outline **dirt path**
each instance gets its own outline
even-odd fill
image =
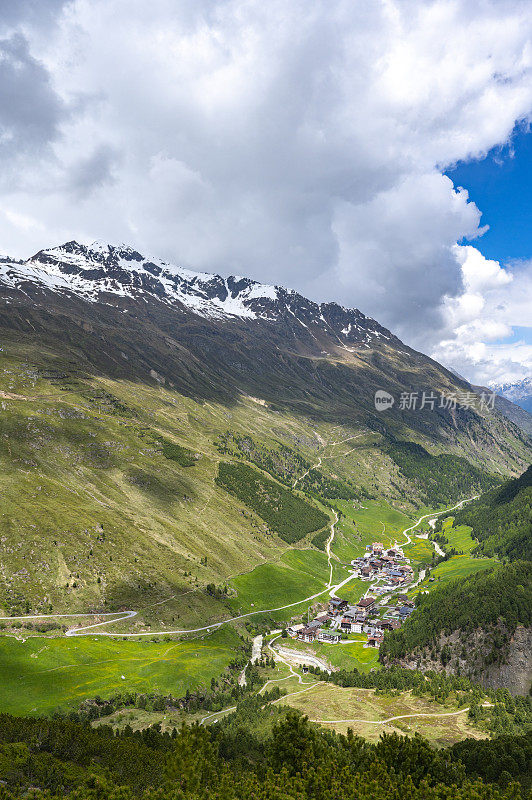
[[[421,717],[436,718],[442,718],[456,716],[470,711],[470,706],[457,711],[451,712],[420,712],[409,714],[395,716],[382,720],[354,719],[322,720],[317,720],[313,719],[309,721],[323,724],[350,723],[363,723],[375,725],[384,725],[398,720]],[[491,707],[494,705],[485,701],[482,707]]]

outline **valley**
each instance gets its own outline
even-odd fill
[[[506,477],[519,475],[530,461],[532,446],[527,434],[499,412],[469,405],[375,410],[374,391],[423,393],[431,385],[442,395],[466,396],[472,388],[356,310],[314,303],[282,288],[190,274],[149,260],[131,251],[69,243],[0,270],[0,493],[0,672],[3,682],[0,711],[35,716],[57,712],[139,729],[173,720],[212,724],[238,713],[242,702],[310,709],[314,691],[324,709],[343,693],[346,713],[319,718],[357,721],[361,734],[374,741],[379,724],[390,731],[419,729],[439,747],[468,735],[487,736],[485,720],[476,728],[464,717],[467,699],[454,694],[442,711],[394,687],[401,695],[394,704],[378,697],[375,686],[348,687],[329,683],[345,674],[376,682],[389,672],[380,654],[403,628],[409,631],[427,597],[454,586],[453,580],[488,572],[503,561],[495,547],[480,546],[476,527],[461,519],[478,500],[496,494]],[[451,714],[454,733],[446,740],[440,723],[421,714]],[[252,658],[252,640],[264,640],[259,659]]]
[[[205,686],[218,677],[238,652],[246,652],[238,635],[242,621],[258,617],[259,626],[274,620],[281,622],[311,608],[325,608],[329,599],[336,596],[357,601],[369,591],[368,584],[355,577],[353,572],[341,563],[336,552],[335,524],[339,525],[338,542],[340,552],[353,558],[366,551],[366,543],[374,538],[375,525],[391,546],[399,537],[417,570],[420,566],[418,544],[427,540],[416,537],[414,531],[425,519],[441,512],[429,512],[405,528],[405,514],[373,502],[348,518],[345,501],[342,516],[357,526],[332,522],[327,553],[310,550],[288,551],[283,566],[258,567],[235,584],[239,603],[255,609],[197,629],[162,629],[132,632],[130,628],[141,609],[108,614],[46,615],[3,618],[11,634],[0,637],[0,673],[8,677],[0,710],[12,713],[34,714],[76,707],[97,694],[105,698],[121,691],[179,696]],[[284,640],[277,636],[266,638],[265,647],[282,666],[287,665],[300,682],[301,667],[306,663],[338,669],[357,669],[362,672],[379,669],[378,649],[367,647],[366,633],[342,639],[336,644],[317,642],[311,645],[296,640]],[[319,590],[305,598],[297,595],[309,584],[289,582],[279,569],[307,576]],[[67,626],[63,632],[56,630],[40,633],[33,628],[35,624],[52,621]],[[282,606],[267,607],[262,604],[275,599],[290,600]],[[386,522],[376,523],[379,510]],[[171,641],[177,634],[185,639]],[[301,657],[290,656],[296,649]],[[333,574],[339,583],[332,586]]]

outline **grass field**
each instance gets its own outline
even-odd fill
[[[406,557],[412,561],[414,566],[421,563],[430,564],[434,551],[433,545],[426,539],[417,538],[414,533],[412,537],[412,542],[410,545],[406,545],[403,550]]]
[[[415,697],[408,693],[402,693],[397,697],[376,694],[373,690],[354,688],[344,688],[331,684],[322,683],[304,692],[288,697],[280,702],[296,708],[313,720],[361,720],[322,725],[327,731],[332,729],[345,734],[350,727],[354,733],[375,742],[383,732],[413,735],[417,731],[438,747],[447,746],[467,737],[485,738],[486,734],[472,727],[467,718],[467,713],[439,718],[435,717],[421,717],[399,720],[381,725],[372,724],[364,720],[383,720],[391,717],[418,713],[439,714],[458,710],[456,705],[443,706],[424,698]]]
[[[490,558],[474,558],[467,555],[461,556],[453,556],[447,561],[440,563],[432,571],[430,576],[436,578],[432,583],[427,579],[420,584],[414,591],[421,589],[432,589],[449,581],[459,578],[463,578],[492,566],[498,563],[496,559]]]
[[[350,582],[338,590],[337,595],[341,598],[346,600],[352,604],[356,604],[368,589],[371,584],[367,581],[363,581],[357,578],[353,578]]]
[[[329,577],[329,568],[326,553],[314,550],[293,550],[284,554],[278,562],[260,565],[250,572],[238,576],[231,580],[229,585],[237,592],[237,596],[229,599],[235,613],[244,613],[257,610],[275,608],[295,602],[299,598],[304,598],[323,591],[322,601],[326,602],[329,596],[325,590]],[[333,572],[333,581],[345,578],[349,573],[335,562]],[[294,613],[300,613],[307,607],[301,604],[301,608],[295,607],[278,616],[288,618]]]
[[[447,548],[453,548],[459,552],[466,554],[470,552],[478,543],[472,536],[472,528],[465,525],[454,527],[454,517],[448,517],[443,521],[442,528],[442,532],[449,542]]]
[[[240,643],[236,632],[228,626],[206,637],[184,642],[137,642],[87,637],[81,638],[49,638],[32,637],[23,641],[8,637],[0,637],[0,672],[1,678],[0,711],[19,715],[30,714],[48,714],[55,710],[77,708],[84,699],[99,695],[105,698],[122,691],[155,692],[179,697],[201,685],[207,686],[212,677],[218,677],[224,670]]]
[[[315,655],[337,668],[351,670],[355,668],[362,672],[368,672],[373,669],[379,669],[378,656],[378,650],[374,648],[365,648],[363,641],[354,640],[346,644],[332,644],[317,642],[310,644],[294,639],[280,639],[277,643],[281,646]]]
[[[344,514],[344,519],[339,529],[341,535],[333,547],[333,552],[340,558],[344,560],[351,560],[354,556],[351,548],[355,547],[357,551],[354,555],[360,555],[364,550],[366,545],[379,540],[386,546],[392,545],[397,536],[401,542],[401,531],[411,524],[409,517],[402,512],[395,509],[385,503],[372,500],[365,500],[361,506],[348,501],[334,501],[334,506]]]

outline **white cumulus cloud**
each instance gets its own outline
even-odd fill
[[[6,79],[0,99],[0,249],[19,257],[68,239],[121,241],[194,269],[241,274],[294,287],[316,299],[333,299],[377,317],[415,346],[444,353],[442,342],[498,337],[518,306],[507,271],[492,261],[485,265],[477,249],[456,250],[456,242],[476,240],[483,232],[479,209],[442,172],[457,160],[481,157],[492,147],[508,141],[516,121],[529,120],[532,107],[532,6],[519,0],[358,0],[140,0],[54,0],[48,4],[26,0],[2,4],[0,11],[0,72]],[[509,313],[490,311],[498,292],[507,299]],[[494,319],[473,331],[475,319],[489,313]]]

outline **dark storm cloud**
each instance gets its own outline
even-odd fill
[[[114,180],[113,173],[115,166],[119,164],[120,156],[116,149],[105,143],[96,147],[90,155],[73,165],[68,178],[68,185],[71,191],[80,198],[87,197],[94,190],[109,184]]]
[[[55,22],[58,14],[65,5],[67,4],[68,0],[2,0],[0,4],[0,28],[4,27],[17,25],[22,22],[29,25],[42,26]]]
[[[53,88],[48,70],[31,55],[27,39],[20,32],[0,40],[0,155],[13,154],[20,155],[24,151],[38,149],[52,141],[58,135],[58,127],[65,114],[65,107]]]

